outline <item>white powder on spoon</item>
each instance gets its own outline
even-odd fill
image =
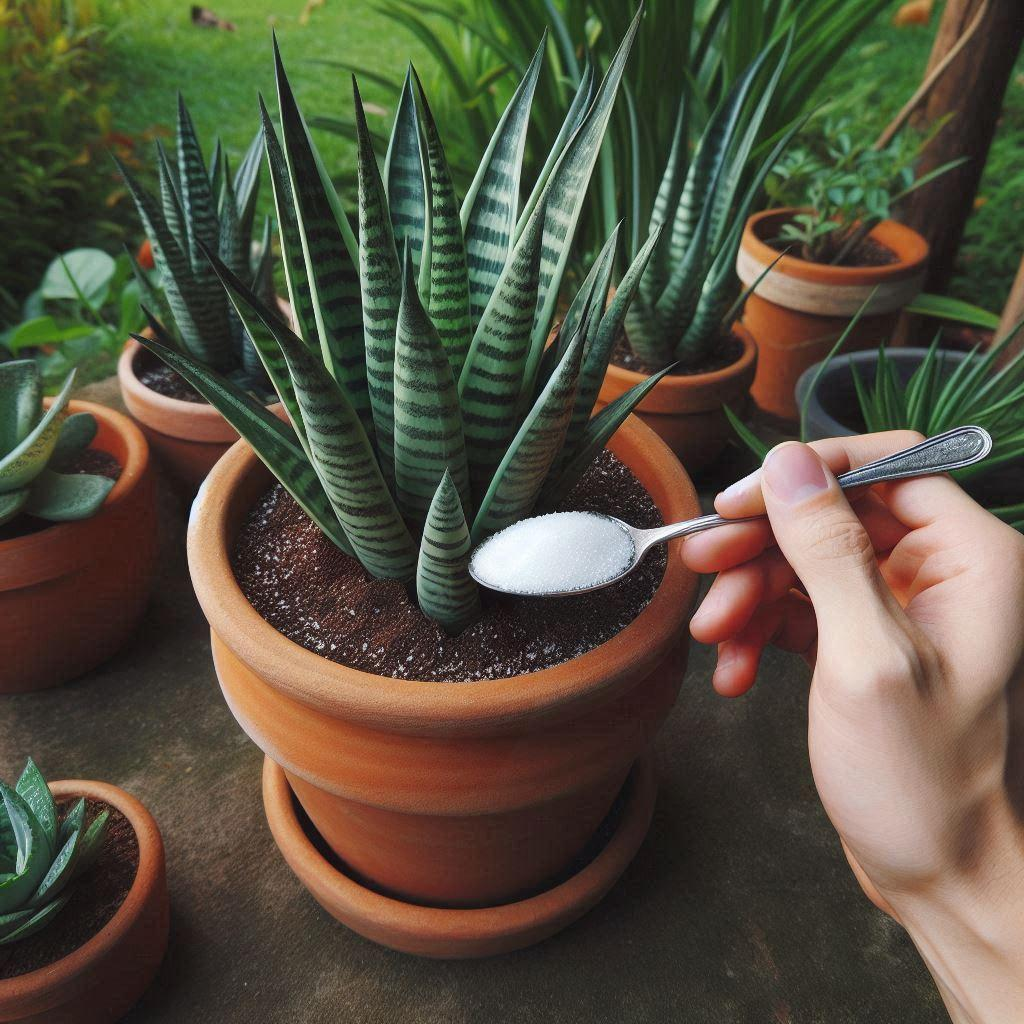
[[[473,554],[470,567],[473,576],[484,585],[503,592],[527,595],[539,595],[588,589],[613,579],[625,571],[634,560],[633,540],[624,529],[606,516],[585,512],[561,512],[527,519],[508,527],[479,546]]]

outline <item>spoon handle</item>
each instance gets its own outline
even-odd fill
[[[895,453],[839,475],[837,481],[843,490],[911,477],[944,473],[980,462],[991,452],[993,444],[991,436],[984,428],[973,426],[961,426],[934,436],[912,447]],[[709,514],[692,520],[642,532],[644,549],[669,540],[694,534],[723,525],[756,521],[765,517],[759,516],[728,519],[716,514]]]

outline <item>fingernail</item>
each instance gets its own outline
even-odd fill
[[[817,455],[805,445],[797,443],[787,443],[772,450],[768,455],[762,468],[762,478],[777,499],[784,504],[794,506],[828,489],[828,481],[821,462]]]
[[[759,487],[760,483],[760,469],[751,473],[730,485],[721,492],[718,497],[724,501],[731,502],[746,496],[747,493]]]

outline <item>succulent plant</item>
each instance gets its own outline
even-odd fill
[[[227,266],[268,303],[273,303],[271,226],[269,218],[264,219],[259,247],[252,245],[263,154],[262,136],[257,132],[234,175],[218,138],[207,166],[188,108],[178,94],[176,160],[173,164],[162,144],[157,141],[158,202],[118,160],[118,166],[132,196],[151,245],[153,260],[161,278],[158,290],[132,259],[143,303],[155,311],[180,349],[210,368],[228,375],[247,390],[265,394],[271,389],[261,362],[203,252],[205,246],[217,253]]]
[[[82,797],[60,816],[46,781],[30,757],[14,789],[0,781],[0,946],[23,939],[39,931],[56,917],[71,897],[71,884],[93,866],[102,851],[109,815],[105,809],[86,826],[86,801]]]
[[[741,308],[745,295],[734,301],[734,265],[745,221],[766,177],[803,121],[794,122],[781,132],[768,153],[756,144],[789,59],[791,37],[769,44],[734,83],[708,121],[690,160],[687,145],[691,96],[685,91],[679,103],[673,146],[661,180],[651,216],[651,229],[665,224],[666,244],[658,248],[640,285],[640,294],[627,315],[627,332],[633,352],[649,366],[664,366],[674,360],[684,369],[699,369],[716,350]]]
[[[33,360],[17,360],[0,364],[0,525],[23,513],[54,522],[88,518],[98,510],[115,482],[102,476],[64,472],[93,440],[97,431],[96,421],[90,413],[67,414],[66,409],[76,373],[72,370],[48,410],[42,408],[43,387],[38,367]]]
[[[264,107],[263,124],[285,268],[298,334],[294,333],[210,250],[210,258],[243,321],[257,341],[260,354],[294,428],[282,424],[235,387],[157,341],[138,338],[183,375],[231,422],[327,536],[378,578],[415,582],[421,610],[454,633],[473,618],[480,601],[467,569],[469,545],[566,494],[656,378],[652,378],[591,418],[610,353],[659,234],[656,230],[626,272],[611,303],[606,303],[619,231],[608,240],[545,351],[577,223],[636,27],[635,20],[599,86],[590,74],[529,197],[519,210],[520,167],[544,42],[501,118],[461,208],[426,96],[411,68],[399,103],[383,175],[378,166],[354,81],[359,173],[358,241],[317,155],[275,47],[281,139]]]

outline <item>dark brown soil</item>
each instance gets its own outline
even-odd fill
[[[826,249],[819,260],[813,260],[808,252],[800,251],[799,257],[808,261],[844,267],[867,267],[884,266],[899,262],[899,256],[888,247],[868,235],[863,239],[837,263],[831,263],[838,250],[839,244],[830,249]],[[768,244],[781,253],[794,244],[788,240],[773,239]]]
[[[71,898],[55,919],[34,935],[8,946],[0,946],[0,980],[16,977],[55,963],[76,950],[101,930],[113,917],[124,901],[135,879],[139,861],[138,839],[128,819],[116,809],[95,801],[87,800],[86,826],[105,808],[111,811],[103,850],[97,863],[86,873],[74,881]],[[68,811],[75,801],[67,800],[59,804],[61,812]]]
[[[485,591],[483,617],[454,638],[421,613],[403,584],[373,579],[355,560],[341,553],[311,522],[282,487],[276,484],[253,506],[236,542],[232,565],[241,588],[258,613],[286,637],[327,659],[378,675],[441,682],[457,682],[506,677],[536,671],[572,659],[604,643],[632,621],[649,602],[662,578],[666,563],[663,547],[653,551],[639,568],[619,584],[577,596],[538,599],[516,598]],[[604,512],[642,528],[661,525],[660,512],[632,472],[610,453],[605,451],[560,508]]]
[[[718,344],[708,358],[694,366],[675,368],[669,376],[693,376],[713,372],[732,365],[741,357],[743,350],[743,342],[730,332],[720,335]],[[650,365],[637,356],[629,344],[627,336],[623,332],[618,339],[612,355],[612,362],[618,367],[647,375],[652,375],[664,367]]]
[[[173,369],[165,364],[156,356],[147,350],[142,350],[136,355],[133,366],[137,379],[146,387],[168,398],[205,405],[205,399]]]

